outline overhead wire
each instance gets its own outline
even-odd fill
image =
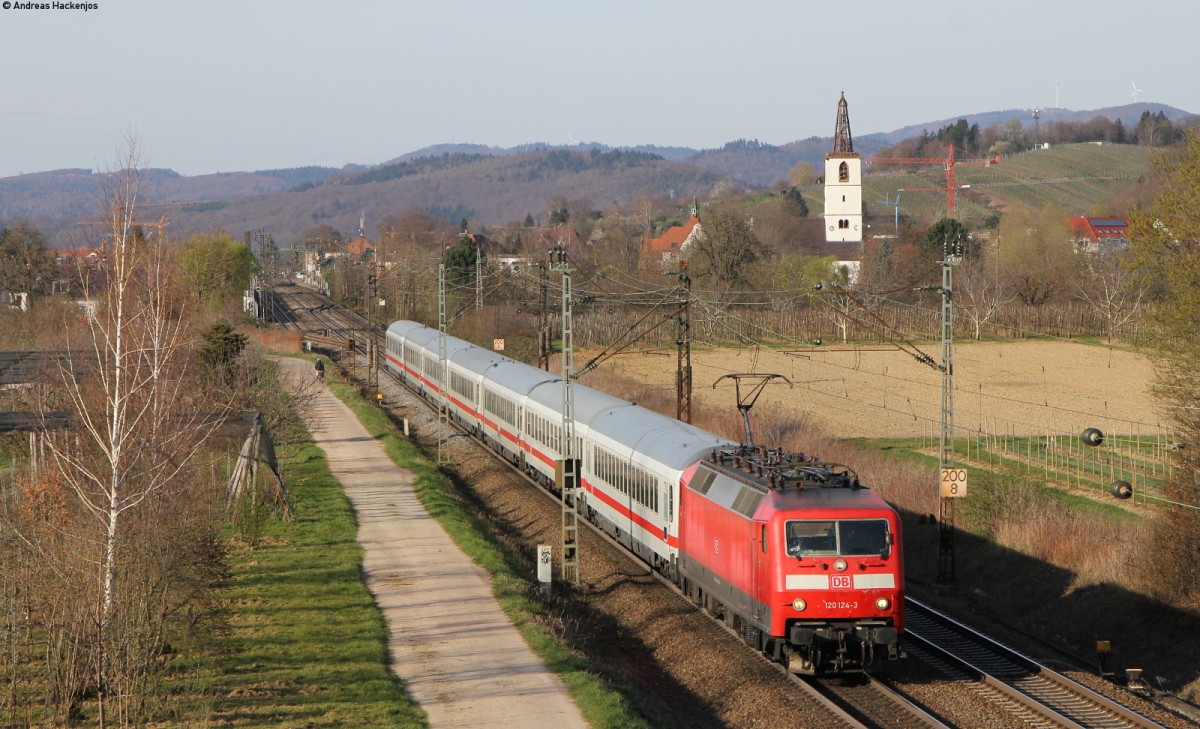
[[[722,315],[716,315],[713,304],[702,298],[696,298],[692,301],[708,314],[709,319],[734,336],[736,340],[748,345],[761,346],[761,341],[729,326],[725,318],[734,320],[753,330],[758,330],[778,341],[788,341],[796,343],[809,344],[808,340],[786,335],[745,319],[725,308],[726,304],[722,302]],[[1161,423],[1157,426],[1137,420],[1055,405],[1045,402],[1037,403],[1018,398],[985,391],[980,393],[970,392],[969,395],[1033,407],[1046,408],[1064,413],[1145,427],[1154,430],[1161,429]],[[594,277],[589,277],[598,290],[605,292],[607,296],[592,295],[595,300],[630,303],[630,295],[610,291],[602,286]],[[636,321],[639,324],[652,314],[655,307],[661,305],[674,289],[657,286],[657,290],[643,290],[635,293],[644,294],[667,292],[666,296],[658,301],[647,301],[651,309]],[[860,302],[856,302],[873,319],[882,327],[907,340],[909,336],[881,318]],[[532,275],[530,271],[523,267],[513,271],[516,275],[504,280],[517,284],[522,281],[535,282],[540,285],[541,281]],[[914,309],[929,314],[931,310],[915,304],[887,299],[890,304]],[[928,384],[895,375],[879,373],[875,375],[894,381],[901,381],[913,384]],[[869,326],[859,318],[844,310],[834,309],[838,314],[846,316],[860,326]],[[828,362],[822,362],[822,366],[845,369],[851,369],[844,365]],[[903,290],[903,286],[888,292],[881,292],[872,295],[882,295]],[[1051,335],[1045,335],[1049,338],[1070,341],[1068,338]],[[465,290],[472,287],[462,285],[454,290]],[[894,343],[889,344],[904,352],[904,348]],[[1011,420],[1009,422],[1022,425],[1034,425]],[[969,392],[967,388],[957,388],[963,393]],[[623,351],[629,346],[627,344],[616,351]],[[866,401],[857,401],[867,405],[876,406]],[[490,291],[500,286],[503,282],[498,282]],[[550,281],[551,288],[560,288]],[[784,352],[787,356],[797,356],[792,353]],[[1090,398],[1099,402],[1101,398]],[[611,346],[604,351],[612,350]],[[619,269],[611,269],[619,273]]]

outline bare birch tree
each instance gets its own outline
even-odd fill
[[[109,635],[129,628],[129,616],[119,614],[118,588],[124,583],[125,595],[138,595],[134,580],[140,567],[122,556],[137,554],[136,545],[130,544],[131,513],[182,476],[218,418],[206,418],[220,402],[199,403],[187,388],[190,347],[181,299],[163,240],[161,220],[156,235],[144,235],[145,224],[138,223],[140,164],[136,142],[131,138],[116,170],[109,174],[105,202],[102,291],[86,292],[95,312],[87,317],[82,335],[65,343],[71,366],[60,367],[59,376],[75,426],[68,430],[49,432],[45,442],[67,490],[98,529],[96,544],[97,589],[92,660],[100,706],[100,726],[105,726],[105,698],[126,688],[112,685],[115,678],[109,658],[110,648],[124,646],[122,635]],[[152,656],[132,656],[130,660],[152,660]]]

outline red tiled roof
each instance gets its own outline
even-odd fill
[[[681,226],[673,226],[669,228],[660,236],[646,241],[647,250],[658,253],[678,252],[699,222],[698,217],[693,216]]]
[[[1092,218],[1080,216],[1068,218],[1068,223],[1075,237],[1088,237],[1095,241],[1104,238],[1125,238],[1128,226],[1128,220],[1124,218]]]
[[[353,256],[360,256],[369,251],[373,251],[373,246],[367,241],[365,237],[361,236],[344,244],[344,250],[349,254]]]
[[[561,245],[577,245],[579,242],[579,236],[577,231],[572,227],[564,225],[546,229],[539,236],[539,245],[548,246]]]

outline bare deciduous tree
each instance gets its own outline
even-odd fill
[[[1066,216],[1059,206],[1050,203],[1036,215],[1020,211],[1012,211],[1002,220],[999,234],[1003,242],[998,254],[1001,270],[1007,289],[1028,307],[1040,307],[1052,301],[1064,291],[1070,291],[1070,284],[1078,269],[1078,259],[1065,222]]]
[[[114,670],[117,659],[152,660],[153,655],[130,655],[129,645],[138,607],[130,602],[144,595],[140,567],[135,559],[143,555],[131,535],[148,533],[146,523],[134,517],[134,511],[152,504],[160,493],[176,486],[219,418],[210,417],[222,404],[211,398],[202,402],[187,385],[191,348],[175,273],[162,238],[163,224],[148,237],[136,218],[139,210],[139,160],[136,142],[131,140],[116,169],[107,177],[102,290],[86,292],[94,308],[77,340],[70,338],[63,344],[70,363],[60,366],[58,375],[74,423],[71,429],[48,431],[45,440],[57,475],[81,512],[97,529],[79,543],[92,545],[96,553],[78,555],[94,567],[97,582],[93,641],[90,653],[100,705],[100,724],[105,722],[105,699],[112,693],[137,690],[131,686],[113,685],[121,678],[142,673]]]
[[[956,308],[972,326],[974,339],[979,340],[984,327],[995,318],[1001,309],[1013,301],[1014,296],[1005,290],[998,277],[988,269],[987,260],[978,256],[966,258],[959,268],[954,280],[954,303]]]
[[[1107,325],[1107,338],[1112,341],[1121,327],[1139,316],[1150,286],[1145,282],[1137,280],[1129,266],[1128,255],[1120,251],[1102,251],[1084,255],[1083,277],[1076,283],[1076,296],[1087,303],[1103,315]]]

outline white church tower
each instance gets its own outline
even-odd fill
[[[825,158],[824,192],[825,196],[824,216],[826,228],[826,241],[831,242],[862,242],[862,223],[861,158],[853,150],[852,139],[848,117],[848,107],[843,93],[839,101],[833,149]]]

